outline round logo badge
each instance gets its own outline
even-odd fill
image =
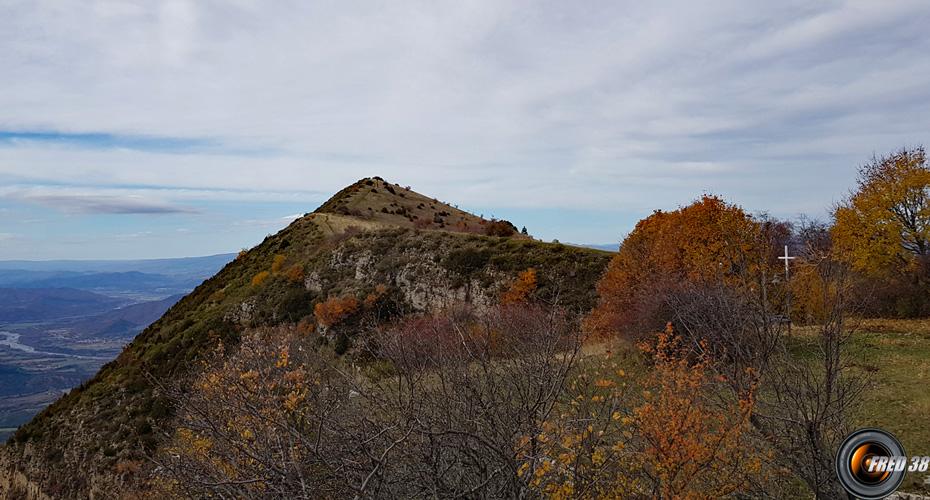
[[[853,496],[864,500],[883,499],[898,489],[907,471],[905,467],[896,466],[895,458],[901,458],[903,466],[906,455],[903,447],[893,435],[880,429],[862,429],[854,432],[844,440],[837,453],[836,467],[839,480],[843,487]]]

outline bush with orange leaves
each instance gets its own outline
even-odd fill
[[[271,267],[271,273],[277,274],[281,272],[287,259],[285,255],[279,254],[274,256],[273,261]]]
[[[304,279],[304,269],[302,265],[298,264],[294,264],[287,269],[284,273],[285,277],[292,283],[302,283]]]
[[[324,302],[318,303],[314,307],[314,315],[318,323],[326,328],[332,327],[348,317],[357,311],[359,307],[359,301],[353,296],[345,296],[341,297],[331,297]]]
[[[633,411],[637,438],[641,447],[640,456],[646,493],[657,498],[713,499],[749,491],[762,478],[763,464],[768,458],[755,450],[749,420],[754,404],[754,386],[735,400],[714,403],[707,398],[714,389],[709,360],[702,357],[692,361],[681,347],[670,326],[658,337],[655,346],[644,345],[644,349],[654,357],[655,367],[648,380],[651,389],[644,392],[644,403]]]
[[[251,280],[251,286],[259,286],[267,280],[270,275],[270,271],[261,271],[254,275]]]
[[[537,286],[537,276],[535,268],[529,268],[519,274],[513,283],[501,295],[500,302],[504,305],[526,302],[536,290]]]

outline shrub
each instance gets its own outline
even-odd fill
[[[293,264],[295,265],[290,266],[285,273],[286,278],[293,283],[299,283],[303,282],[304,276],[304,269],[302,265],[298,264]]]
[[[271,268],[271,273],[278,273],[282,270],[286,260],[286,256],[279,254],[274,256],[273,261]]]
[[[358,300],[353,296],[346,296],[344,297],[332,297],[321,303],[317,303],[314,307],[314,315],[318,323],[327,328],[334,326],[358,310],[359,304]]]
[[[451,251],[443,262],[443,266],[447,269],[462,276],[469,276],[484,267],[490,259],[491,255],[490,251],[486,249],[465,248]]]
[[[251,280],[251,286],[259,286],[265,282],[270,275],[270,271],[262,271],[253,276]]]
[[[535,291],[537,287],[537,283],[536,272],[534,268],[529,268],[519,274],[517,278],[501,296],[501,303],[506,305],[515,303],[526,302]]]
[[[516,227],[508,221],[504,220],[493,220],[485,226],[485,234],[489,236],[506,237],[510,237],[517,233]]]

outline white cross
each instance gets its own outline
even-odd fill
[[[784,256],[777,257],[780,260],[784,260],[785,264],[785,273],[786,283],[789,279],[789,261],[795,259],[795,256],[789,256],[788,250],[788,246],[786,244],[784,247]]]

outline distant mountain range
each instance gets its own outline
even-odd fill
[[[112,358],[137,334],[162,315],[183,296],[204,280],[213,275],[234,258],[235,253],[212,256],[174,259],[95,261],[68,260],[50,261],[0,261],[0,440],[5,439],[15,427],[25,422],[59,396],[93,375],[103,363]]]
[[[126,260],[58,260],[40,261],[18,260],[0,260],[0,270],[53,271],[80,272],[130,272],[130,271],[168,275],[198,275],[210,270],[218,270],[235,257],[235,253],[227,253],[208,256],[160,259]]]
[[[0,288],[36,289],[69,288],[93,292],[112,297],[119,297],[134,301],[157,300],[188,291],[215,273],[234,258],[236,254],[221,254],[212,256],[170,259],[130,260],[87,260],[26,261],[20,260],[0,261]]]
[[[617,252],[619,247],[619,243],[594,244],[586,244],[577,244],[577,246],[594,249],[615,252]]]

